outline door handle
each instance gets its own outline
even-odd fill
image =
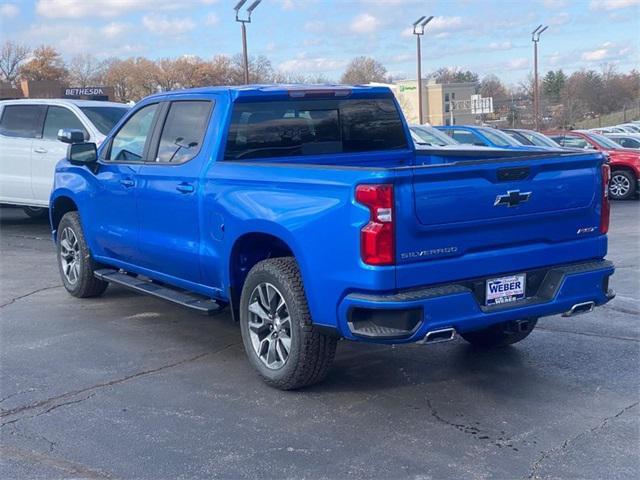
[[[176,187],[177,190],[182,193],[193,193],[195,189],[194,190],[194,185],[186,183],[183,182]]]
[[[127,178],[120,180],[121,185],[125,187],[126,188],[130,188],[134,186],[135,184],[134,180]]]
[[[33,150],[36,153],[40,153],[42,154],[47,153],[47,150],[41,147],[38,147]]]

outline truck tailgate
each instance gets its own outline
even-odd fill
[[[397,287],[403,288],[447,281],[475,277],[474,265],[481,261],[486,275],[554,264],[554,250],[543,247],[575,243],[575,248],[580,248],[582,241],[599,237],[602,156],[598,154],[555,154],[550,155],[464,162],[413,167],[410,177],[398,178],[396,189],[397,220],[396,235]],[[559,261],[565,263],[581,257],[590,258],[600,249],[601,241]],[[537,256],[534,262],[530,252],[549,252]]]

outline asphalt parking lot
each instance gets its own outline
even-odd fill
[[[324,383],[300,392],[280,392],[263,385],[245,360],[238,328],[226,313],[211,318],[112,286],[100,299],[80,300],[70,297],[61,285],[46,222],[30,220],[17,209],[1,209],[0,340],[1,377],[0,392],[0,478],[163,479],[188,478],[440,478],[517,479],[542,478],[630,479],[640,476],[640,202],[614,203],[609,256],[618,266],[612,284],[619,297],[588,316],[544,318],[529,338],[516,346],[488,353],[473,349],[462,340],[429,346],[386,347],[341,343],[332,372]]]

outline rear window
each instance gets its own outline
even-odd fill
[[[378,151],[407,148],[407,141],[400,116],[392,99],[333,99],[329,100],[304,100],[272,102],[235,103],[226,146],[225,159],[232,160]]]
[[[80,107],[81,111],[86,115],[91,122],[103,135],[107,135],[113,127],[124,115],[129,109],[125,107]]]
[[[43,123],[46,110],[46,106],[38,105],[6,105],[3,110],[0,122],[0,134],[11,137],[34,138],[42,138]]]

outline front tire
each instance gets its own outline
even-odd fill
[[[636,180],[634,176],[631,172],[624,170],[614,170],[612,173],[609,185],[609,193],[612,199],[617,200],[626,200],[632,198],[636,192]]]
[[[319,382],[326,377],[334,358],[338,339],[321,333],[313,326],[297,262],[291,256],[264,260],[255,265],[249,273],[243,286],[240,303],[240,324],[244,347],[250,362],[267,384],[283,390],[290,390],[300,388]]]
[[[35,207],[27,206],[22,208],[26,215],[33,219],[43,219],[48,217],[48,209],[44,207]]]
[[[108,288],[108,282],[97,279],[94,275],[94,271],[100,267],[93,259],[84,236],[78,212],[74,211],[65,214],[62,218],[57,229],[57,240],[56,245],[59,270],[65,289],[73,296],[79,298],[95,297],[100,295]]]
[[[499,348],[514,344],[523,340],[532,332],[537,323],[537,319],[529,319],[525,321],[509,322],[504,322],[496,324],[484,329],[464,333],[460,333],[461,337],[473,345],[482,348]]]

